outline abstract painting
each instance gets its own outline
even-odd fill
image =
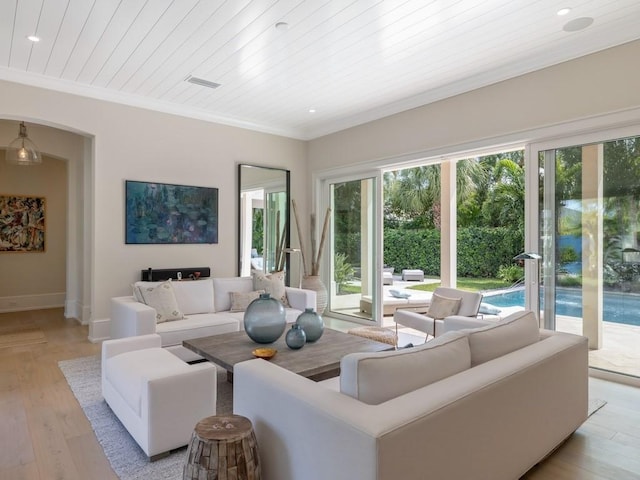
[[[45,252],[45,198],[13,195],[0,195],[0,252]]]

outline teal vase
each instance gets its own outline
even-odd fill
[[[304,331],[307,342],[315,342],[323,335],[324,325],[322,317],[312,308],[306,308],[305,311],[298,316],[296,322]]]
[[[286,333],[285,341],[288,347],[292,349],[300,349],[305,345],[306,341],[306,336],[304,331],[299,324],[293,324],[290,330]]]
[[[259,298],[252,301],[247,308],[244,315],[244,328],[247,334],[254,342],[264,344],[272,343],[278,339],[284,331],[286,326],[286,315],[285,310],[281,302],[276,299],[270,297],[270,294],[264,292]]]

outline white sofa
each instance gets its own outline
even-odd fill
[[[254,290],[252,277],[231,277],[229,278],[211,278],[192,281],[176,281],[172,284],[178,306],[185,316],[183,319],[156,323],[156,309],[136,300],[134,296],[115,297],[111,299],[111,338],[119,338],[158,333],[162,340],[162,346],[168,349],[185,361],[196,360],[202,358],[182,346],[182,341],[190,339],[238,331],[243,329],[244,312],[231,312],[231,292],[248,293]],[[285,287],[286,293],[290,307],[286,308],[287,323],[294,322],[299,314],[307,308],[316,308],[316,295],[314,291],[290,287]],[[139,282],[135,284],[157,285],[161,282]]]
[[[584,337],[539,329],[532,312],[483,328],[449,333],[422,346],[398,351],[348,355],[343,358],[340,378],[316,383],[268,362],[252,360],[236,365],[234,371],[234,413],[246,416],[252,420],[260,448],[264,480],[351,480],[421,480],[426,478],[460,480],[513,480],[520,477],[578,428],[587,417],[588,387],[588,346]]]
[[[153,461],[172,450],[188,444],[196,423],[203,418],[216,414],[216,367],[208,362],[195,365],[189,365],[161,347],[160,335],[154,334],[120,339],[108,340],[102,343],[101,383],[103,398],[147,456]]]

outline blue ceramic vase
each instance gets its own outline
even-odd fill
[[[323,335],[324,325],[322,317],[312,308],[306,308],[304,312],[297,317],[296,324],[300,325],[306,335],[306,342],[315,342]]]
[[[300,325],[294,323],[291,328],[287,333],[285,339],[287,346],[292,349],[300,349],[305,345],[306,341],[306,335],[304,331]]]
[[[285,310],[281,302],[271,297],[269,293],[263,293],[259,298],[252,301],[247,308],[244,315],[244,327],[247,334],[254,342],[262,344],[272,343],[278,339],[284,331],[286,326],[286,319]]]

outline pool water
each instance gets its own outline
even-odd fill
[[[640,296],[636,294],[627,294],[612,292],[604,292],[603,321],[640,326]],[[582,293],[581,289],[556,288],[556,314],[577,317],[582,317]],[[518,306],[525,307],[524,288],[519,288],[494,294],[490,292],[484,292],[483,302],[499,307],[507,307]],[[543,299],[541,294],[541,308],[543,308]]]

